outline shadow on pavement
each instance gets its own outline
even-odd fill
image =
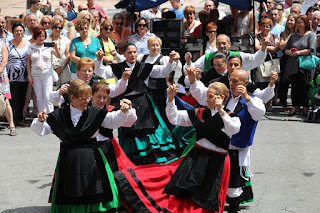
[[[33,206],[29,207],[25,207],[13,209],[9,209],[1,212],[4,213],[49,213],[50,211],[50,206]]]

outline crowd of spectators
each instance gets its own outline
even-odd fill
[[[197,50],[201,53],[186,54],[186,58],[196,61],[201,56],[218,51],[217,44],[217,37],[221,34],[239,38],[238,42],[243,46],[253,46],[252,40],[247,39],[248,35],[255,35],[255,50],[261,49],[262,40],[268,41],[266,62],[272,59],[279,59],[281,63],[281,77],[276,86],[276,97],[267,103],[267,108],[272,111],[272,105],[282,105],[284,112],[295,115],[302,105],[304,114],[308,111],[308,104],[306,93],[308,89],[308,82],[312,77],[313,72],[299,70],[296,55],[302,55],[317,54],[320,42],[319,32],[320,12],[320,0],[306,9],[305,14],[301,14],[302,1],[286,1],[280,4],[274,0],[267,0],[266,4],[261,4],[258,10],[254,15],[253,11],[241,11],[231,7],[229,16],[217,8],[220,2],[208,0],[204,4],[203,10],[197,12],[194,6],[184,4],[178,0],[170,0],[173,9],[156,7],[137,13],[133,15],[125,11],[116,12],[111,19],[104,8],[92,0],[88,0],[86,4],[78,4],[76,13],[72,4],[67,0],[60,0],[58,8],[51,8],[51,1],[30,0],[30,8],[25,11],[18,17],[0,16],[1,54],[0,71],[1,75],[2,93],[6,96],[7,110],[5,114],[8,121],[11,136],[16,134],[15,125],[27,126],[24,119],[28,116],[35,116],[44,109],[49,113],[54,109],[49,100],[48,95],[54,86],[59,87],[65,82],[78,78],[77,74],[76,65],[83,56],[95,60],[97,51],[102,50],[104,54],[103,61],[105,65],[116,64],[115,55],[124,53],[123,47],[129,42],[136,45],[138,54],[151,55],[148,39],[157,35],[150,31],[151,19],[180,19],[183,23],[183,38],[202,38],[203,41]],[[261,89],[268,87],[269,78],[263,77],[255,68],[251,73],[251,81]],[[290,111],[287,106],[287,98],[288,88],[291,83],[292,89],[292,97],[293,107]],[[185,93],[181,95],[190,96],[187,85],[183,85]],[[29,110],[30,99],[33,99],[33,111]],[[276,100],[279,93],[280,103]]]

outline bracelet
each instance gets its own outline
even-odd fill
[[[219,114],[221,117],[225,115],[226,113],[224,109],[223,111],[220,115],[220,112]]]
[[[32,77],[31,74],[28,74],[27,77],[29,79]]]
[[[300,51],[299,52],[298,50],[297,55],[300,55]]]

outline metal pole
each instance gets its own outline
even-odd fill
[[[253,5],[253,36],[254,34],[253,41],[253,48],[254,52],[256,52],[255,43],[255,35],[256,21],[255,8],[255,4],[254,0],[251,0],[251,4]]]
[[[136,0],[133,0],[133,5],[132,10],[133,8],[131,19],[132,17],[131,31],[133,36],[134,32],[134,20],[135,12],[136,4]]]

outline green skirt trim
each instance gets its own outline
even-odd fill
[[[103,161],[105,165],[105,167],[109,180],[111,188],[113,195],[113,200],[108,202],[102,202],[94,204],[72,205],[56,205],[55,202],[55,198],[57,189],[57,185],[59,178],[59,171],[57,166],[56,168],[54,186],[52,196],[51,213],[91,213],[100,211],[103,212],[113,209],[112,213],[113,212],[126,213],[127,211],[123,206],[119,197],[118,191],[114,178],[112,171],[103,152],[99,147],[98,149],[99,151]],[[57,165],[59,164],[60,156],[59,156],[57,161]]]
[[[135,162],[136,160],[143,157],[150,156],[150,158],[154,158],[154,161],[149,163],[156,164],[165,164],[173,161],[177,159],[177,155],[172,153],[175,153],[175,147],[172,136],[169,130],[162,119],[158,110],[155,104],[150,96],[149,96],[156,116],[159,121],[159,124],[154,134],[149,134],[143,137],[125,138],[119,138],[119,143],[123,150],[131,161]],[[119,134],[121,131],[121,126],[119,129]],[[171,155],[166,153],[171,152]]]

